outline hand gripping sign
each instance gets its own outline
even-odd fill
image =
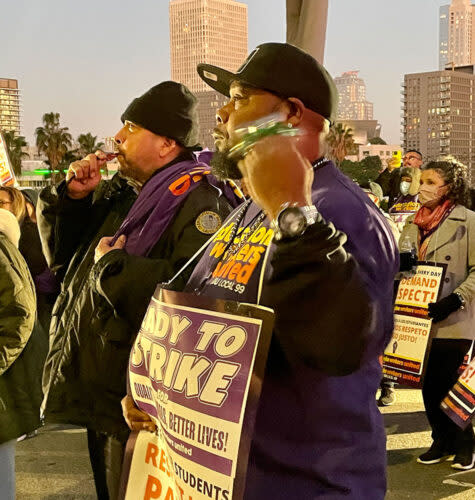
[[[131,353],[129,364],[129,388],[137,406],[150,415],[157,425],[157,433],[145,432],[133,433],[127,446],[122,479],[122,497],[127,500],[146,499],[187,500],[234,500],[243,498],[248,455],[273,324],[273,311],[263,307],[169,291],[158,287],[150,303]]]
[[[394,307],[394,329],[392,337],[384,352],[383,361],[383,374],[385,378],[400,384],[421,388],[432,338],[431,332],[432,319],[428,317],[428,304],[438,300],[446,267],[445,264],[431,264],[419,262],[414,274],[400,281]]]

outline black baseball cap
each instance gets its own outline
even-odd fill
[[[195,148],[198,142],[199,124],[196,98],[185,85],[172,81],[165,81],[151,88],[146,92],[132,101],[121,116],[121,122],[128,120],[158,135],[173,139],[187,148]]]
[[[241,67],[234,73],[210,64],[199,64],[197,70],[201,78],[212,88],[224,95],[230,97],[230,86],[233,81],[238,81],[260,89],[269,91],[284,97],[294,97],[299,99],[310,109],[331,121],[335,118],[338,100],[338,93],[333,80],[325,68],[310,55],[302,50],[290,44],[284,43],[266,43],[258,46],[251,52]]]

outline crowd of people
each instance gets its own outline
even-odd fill
[[[100,170],[107,159],[99,150],[70,165],[65,181],[36,193],[0,187],[0,386],[0,498],[14,498],[14,452],[16,439],[34,432],[43,422],[75,424],[86,428],[90,458],[98,499],[117,499],[124,449],[130,430],[155,430],[155,420],[137,408],[127,390],[127,366],[130,350],[155,287],[172,279],[175,291],[266,306],[275,311],[275,323],[249,455],[245,499],[334,498],[383,499],[386,491],[386,452],[383,420],[375,398],[380,385],[379,405],[393,404],[396,392],[391,381],[383,379],[380,358],[392,335],[395,277],[399,270],[398,240],[410,244],[419,261],[443,262],[449,265],[440,300],[428,306],[435,332],[423,389],[424,404],[432,430],[433,446],[417,460],[423,464],[436,463],[454,454],[453,468],[466,469],[474,467],[474,437],[472,427],[462,432],[438,407],[457,378],[458,369],[472,342],[475,250],[472,246],[475,214],[467,208],[468,190],[465,167],[452,158],[425,163],[419,151],[407,151],[399,168],[388,168],[362,190],[325,157],[325,138],[336,114],[337,90],[326,69],[308,54],[287,43],[268,43],[257,46],[235,74],[208,64],[198,65],[199,76],[211,87],[230,99],[217,113],[214,153],[199,150],[196,98],[184,85],[169,81],[154,86],[129,104],[121,117],[122,125],[115,136],[120,171],[109,180],[102,179]],[[220,288],[212,278],[213,269],[226,263],[263,228],[274,232],[243,289]],[[239,156],[230,151],[242,139],[239,130],[270,115],[300,132],[294,137],[276,135],[263,137]],[[224,227],[234,228],[227,248],[217,257],[206,243],[211,236]],[[191,266],[183,268],[201,247],[202,253]]]

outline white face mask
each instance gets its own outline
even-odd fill
[[[406,181],[402,181],[400,184],[400,190],[401,194],[406,195],[408,194],[411,184],[411,182]]]

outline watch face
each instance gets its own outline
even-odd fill
[[[301,235],[304,231],[307,225],[306,217],[298,207],[289,207],[281,212],[279,217],[278,224],[280,230],[283,236],[287,237],[291,237]]]

